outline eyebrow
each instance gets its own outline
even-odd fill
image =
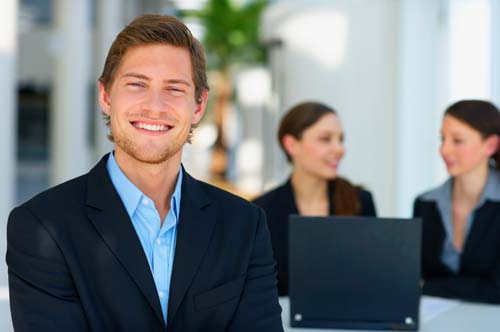
[[[189,87],[192,85],[189,82],[181,79],[170,79],[168,80],[164,80],[164,82],[167,82],[173,84],[182,84],[187,86]]]
[[[131,72],[130,73],[126,73],[122,75],[122,78],[129,77],[137,78],[140,79],[148,81],[151,81],[151,78],[145,75],[137,73]],[[182,84],[187,86],[190,87],[191,85],[188,81],[181,79],[170,79],[166,80],[163,80],[164,83],[177,84]]]
[[[126,73],[122,75],[122,78],[129,77],[131,77],[145,80],[149,81],[152,79],[148,77],[148,76],[132,72],[128,73]]]

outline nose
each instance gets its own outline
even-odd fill
[[[440,153],[442,157],[446,157],[450,152],[451,147],[450,146],[449,142],[445,139],[443,139],[440,146]]]
[[[334,141],[332,145],[332,151],[337,155],[341,157],[342,157],[345,151],[345,148],[343,142],[339,141]]]
[[[150,89],[145,100],[143,104],[143,110],[149,113],[151,117],[157,116],[163,112],[165,112],[168,104],[162,95],[162,91],[158,91],[157,89]]]

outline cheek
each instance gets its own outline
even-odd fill
[[[480,150],[480,146],[475,145],[471,145],[471,146],[464,147],[460,152],[461,156],[463,160],[470,163],[474,163],[481,159]]]
[[[320,157],[325,153],[325,149],[322,148],[320,144],[307,144],[309,145],[304,146],[305,158],[312,157]]]
[[[171,111],[173,115],[174,113],[178,118],[193,119],[196,107],[195,103],[190,101],[185,98],[173,98],[168,102],[170,113]]]
[[[140,99],[136,96],[130,94],[124,93],[121,93],[114,95],[111,100],[112,102],[112,110],[114,114],[120,113],[123,114],[127,113],[127,111],[134,107],[136,105],[140,103]]]

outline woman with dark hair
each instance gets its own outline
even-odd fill
[[[450,177],[442,186],[418,196],[414,204],[414,216],[423,218],[422,253],[423,294],[481,302],[500,303],[500,170],[500,154],[499,150],[500,116],[498,109],[490,102],[475,100],[464,100],[451,105],[444,114],[441,131],[442,140],[440,151]]]
[[[344,135],[341,123],[335,111],[327,106],[319,103],[307,102],[298,105],[289,110],[282,119],[278,133],[278,140],[288,160],[293,167],[291,176],[285,183],[257,198],[253,202],[265,210],[270,231],[274,253],[277,262],[278,278],[278,292],[280,296],[288,295],[288,217],[292,214],[315,216],[340,215],[375,215],[375,208],[371,194],[357,186],[352,185],[349,181],[338,176],[338,166],[345,152],[343,143]]]

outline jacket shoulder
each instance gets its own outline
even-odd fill
[[[33,214],[42,216],[45,214],[49,215],[55,213],[59,213],[64,210],[66,210],[77,205],[81,207],[84,201],[87,175],[83,175],[78,177],[57,185],[42,192],[25,202],[18,207],[20,209],[29,209]]]
[[[435,188],[427,191],[419,195],[414,199],[413,206],[413,216],[416,217],[422,216],[423,214],[427,214],[432,211],[437,211],[438,207],[437,206],[436,198],[439,194],[439,188]]]
[[[241,197],[215,186],[202,181],[196,180],[200,186],[202,190],[206,193],[209,198],[217,204],[225,209],[237,210],[242,212],[245,211],[254,210],[256,213],[259,209],[247,200]]]
[[[272,207],[276,207],[277,204],[281,204],[287,195],[288,189],[286,183],[268,191],[252,200],[252,202],[258,206],[262,207],[265,211]]]

